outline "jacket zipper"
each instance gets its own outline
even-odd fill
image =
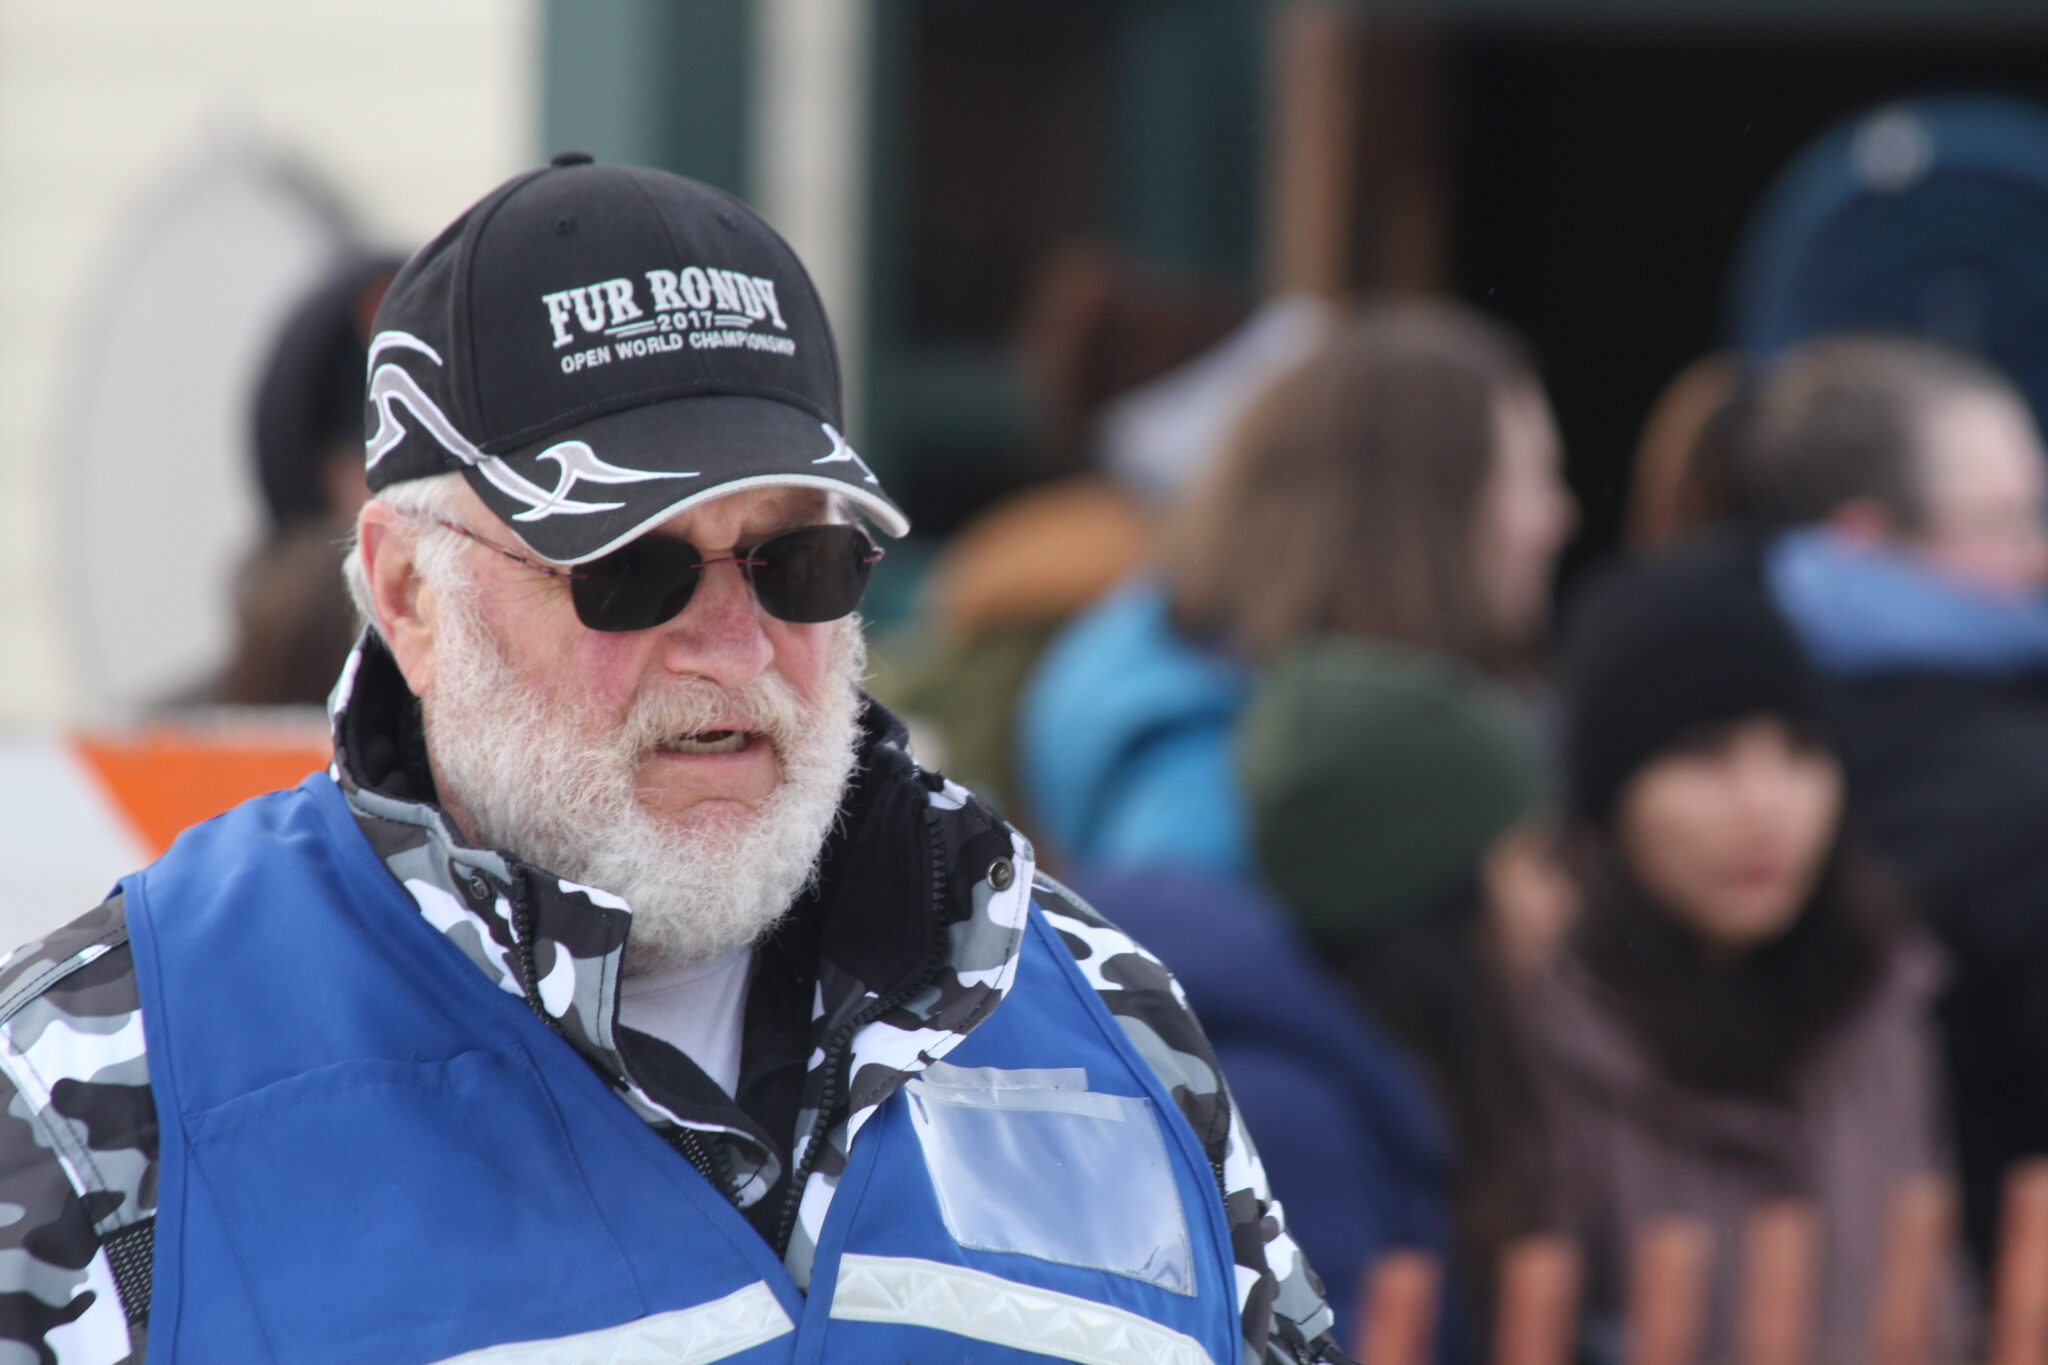
[[[531,1011],[560,1036],[568,1038],[562,1024],[545,1010],[538,993],[533,917],[523,873],[515,868],[511,897],[514,935],[517,945],[522,994]],[[667,1138],[668,1144],[681,1155],[729,1202],[733,1202],[733,1193],[729,1183],[714,1164],[708,1150],[693,1129],[679,1125]]]
[[[562,1024],[545,1009],[538,992],[537,965],[533,943],[535,932],[530,894],[523,869],[514,866],[510,883],[510,896],[522,994],[531,1011],[559,1036],[567,1037]]]
[[[906,1001],[922,988],[943,957],[946,937],[942,920],[942,889],[945,884],[937,823],[927,813],[926,824],[930,870],[929,901],[931,932],[920,966],[889,992],[842,1025],[828,1041],[824,1057],[825,1084],[817,1114],[806,1137],[804,1159],[792,1176],[778,1226],[775,1250],[778,1257],[786,1255],[805,1188],[822,1154],[822,1143],[840,1099],[838,1095],[840,1063],[853,1035],[875,1019]]]
[[[733,1192],[721,1172],[715,1169],[709,1152],[695,1130],[685,1126],[678,1126],[670,1136],[669,1145],[686,1159],[728,1203],[735,1203]]]

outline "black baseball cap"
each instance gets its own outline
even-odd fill
[[[368,354],[366,445],[370,488],[455,470],[533,552],[572,565],[600,556],[693,505],[752,486],[806,486],[839,494],[892,537],[908,532],[908,520],[842,436],[841,379],[834,339],[815,287],[787,243],[750,208],[716,189],[664,171],[594,164],[582,153],[567,153],[492,190],[413,257],[396,276],[377,314]]]

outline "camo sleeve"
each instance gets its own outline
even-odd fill
[[[1283,1208],[1271,1193],[1260,1159],[1231,1099],[1213,1051],[1181,988],[1162,963],[1065,888],[1041,875],[1034,883],[1038,903],[1133,1044],[1166,1085],[1202,1142],[1221,1184],[1237,1269],[1246,1361],[1270,1365],[1348,1365],[1331,1334],[1332,1318],[1320,1283],[1286,1229]]]
[[[0,1278],[0,1360],[59,1365],[114,1365],[143,1359],[158,1133],[148,1083],[138,999],[119,895],[63,929],[17,950],[0,965]]]

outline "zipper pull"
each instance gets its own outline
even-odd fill
[[[722,1172],[715,1169],[710,1153],[694,1130],[684,1126],[678,1126],[668,1140],[672,1148],[677,1151],[730,1203],[736,1204],[733,1193]]]

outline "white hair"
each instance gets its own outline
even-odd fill
[[[455,518],[464,477],[457,471],[396,483],[378,492],[370,501],[382,504],[405,519],[431,525],[436,518]],[[420,575],[439,590],[453,590],[470,581],[458,568],[459,545],[452,534],[421,536],[415,560]],[[383,639],[383,628],[376,617],[359,538],[352,539],[341,571],[358,616],[358,625],[369,625]]]

